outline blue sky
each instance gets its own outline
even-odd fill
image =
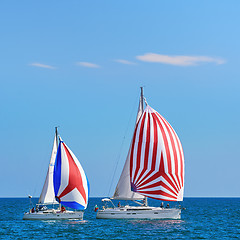
[[[1,190],[0,197],[22,197],[28,194],[39,196],[44,181],[51,152],[55,126],[60,126],[59,131],[62,138],[79,159],[89,179],[91,188],[90,196],[107,196],[115,165],[119,162],[110,193],[112,193],[122,169],[132,136],[140,91],[140,86],[144,86],[144,92],[149,104],[168,120],[178,134],[184,149],[186,169],[185,186],[185,196],[240,196],[239,178],[240,160],[240,126],[240,93],[240,77],[239,66],[240,62],[239,1],[152,1],[82,1],[78,0],[64,1],[22,1],[2,0],[0,4],[0,83],[0,124],[0,160],[1,164],[0,173]]]

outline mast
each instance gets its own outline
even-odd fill
[[[143,112],[144,108],[144,98],[143,91],[143,87],[140,87],[141,91],[140,102],[140,107],[142,110]],[[144,197],[143,202],[144,206],[148,206],[148,202],[147,197]]]
[[[58,127],[55,127],[55,134],[57,146],[58,146]]]
[[[55,127],[55,136],[57,147],[58,145],[58,127]],[[59,201],[59,209],[61,212],[61,204]]]
[[[140,87],[141,91],[140,104],[142,111],[144,108],[144,100],[143,91],[143,87]]]

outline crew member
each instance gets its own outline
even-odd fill
[[[66,210],[64,206],[61,206],[61,212],[65,212]]]

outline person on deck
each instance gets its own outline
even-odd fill
[[[61,212],[65,212],[66,210],[67,209],[63,206],[61,206]]]
[[[97,207],[99,206],[95,205],[94,210],[96,212],[97,212],[99,208]]]
[[[143,206],[147,206],[147,199],[146,196],[143,200]]]

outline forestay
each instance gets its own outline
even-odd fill
[[[157,112],[149,106],[147,106],[144,112],[136,125],[132,142],[130,157],[130,168],[131,190],[144,196],[156,199],[170,201],[182,201],[183,197],[184,181],[184,159],[183,150],[179,138],[169,123]]]
[[[76,157],[73,153],[61,139],[58,148],[54,171],[54,187],[56,199],[63,205],[69,207],[79,210],[84,210],[87,206],[89,193],[88,190],[88,181],[86,176],[80,163]]]

